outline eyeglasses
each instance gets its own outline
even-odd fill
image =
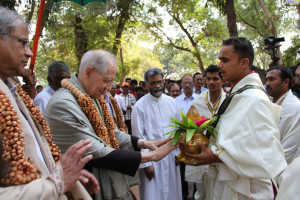
[[[180,93],[180,90],[172,90],[169,92],[174,93]]]
[[[162,81],[150,82],[149,81],[149,85],[152,87],[158,85],[156,84],[161,85],[163,85],[164,82],[161,80]]]
[[[203,79],[195,79],[196,82],[202,82]]]
[[[190,86],[194,84],[191,82],[183,82],[182,84],[185,86]]]
[[[22,43],[24,50],[28,49],[30,46],[30,44],[29,40],[15,36],[10,34],[5,34],[12,37],[18,40],[18,42]]]

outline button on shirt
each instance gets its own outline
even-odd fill
[[[42,113],[44,113],[44,111],[49,101],[55,92],[48,84],[44,90],[43,90],[35,97],[34,102],[39,108]]]
[[[187,113],[189,109],[192,104],[192,103],[199,95],[195,93],[194,92],[190,98],[187,98],[185,94],[183,92],[181,95],[175,98],[177,104],[179,109],[184,113],[186,114]]]

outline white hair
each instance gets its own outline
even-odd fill
[[[23,24],[27,24],[24,20],[22,16],[20,15],[15,11],[9,9],[5,7],[0,6],[0,34],[4,39],[4,37],[6,34],[10,34],[13,29]]]
[[[116,59],[114,55],[111,53],[107,51],[103,50],[90,50],[84,54],[81,60],[81,61],[79,69],[79,74],[84,73],[88,67],[94,67],[97,71],[98,72],[103,74],[107,72],[108,68],[108,63],[112,63],[110,62],[116,63]]]

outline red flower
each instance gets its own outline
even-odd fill
[[[206,118],[204,119],[193,122],[199,127],[206,121],[211,119],[209,118]],[[204,117],[203,116],[203,118],[204,118]]]

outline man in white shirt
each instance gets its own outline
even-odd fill
[[[193,76],[194,86],[193,90],[194,92],[195,93],[199,95],[203,92],[208,90],[206,88],[202,86],[203,84],[203,76],[200,72],[196,72]]]
[[[122,85],[122,93],[119,95],[124,99],[126,108],[126,112],[124,116],[125,120],[125,123],[128,129],[128,132],[131,136],[132,132],[131,123],[131,118],[132,110],[136,101],[136,100],[133,94],[129,93],[129,84],[126,82],[125,81]]]
[[[246,38],[234,37],[223,41],[219,54],[219,62],[218,67],[222,73],[223,79],[229,81],[233,85],[233,89],[223,102],[217,113],[218,119],[214,125],[216,125],[217,136],[215,141],[211,140],[208,148],[201,144],[197,143],[201,149],[201,153],[197,155],[187,154],[197,159],[194,163],[187,163],[195,166],[207,164],[216,163],[216,176],[214,188],[209,191],[212,199],[228,199],[232,200],[251,199],[274,199],[272,181],[276,177],[284,170],[287,165],[284,156],[283,150],[279,141],[280,137],[276,123],[280,117],[280,107],[270,102],[258,74],[250,72],[254,58],[254,52],[252,44]]]
[[[124,113],[125,113],[127,109],[125,105],[125,101],[124,101],[123,97],[120,97],[122,96],[116,94],[116,85],[114,84],[113,83],[111,89],[110,93],[118,102],[123,112]]]
[[[170,117],[179,119],[179,112],[175,100],[171,97],[163,94],[164,81],[163,80],[163,74],[161,70],[156,68],[150,68],[145,73],[145,80],[148,84],[149,91],[150,93],[142,97],[134,106],[132,116],[132,128],[133,136],[135,136],[149,140],[155,140],[168,138],[167,133],[174,130],[174,128],[170,127]],[[141,164],[139,169],[141,184],[140,186],[141,200],[182,200],[181,191],[181,186],[180,171],[178,166],[175,166],[175,157],[178,153],[178,151],[174,151],[159,162],[149,162]],[[141,150],[145,152],[149,150]]]
[[[179,109],[184,113],[187,114],[188,111],[193,101],[200,95],[193,92],[193,76],[189,74],[185,74],[182,76],[181,83],[181,84],[183,92],[177,97],[175,99]],[[188,182],[188,183],[184,181],[185,168],[185,164],[184,163],[180,163],[182,183],[183,187],[182,186],[183,190],[182,192],[184,197],[188,195],[189,198],[191,198],[193,194],[194,187],[194,183],[192,182]]]
[[[47,75],[48,84],[45,89],[38,93],[34,100],[34,102],[39,108],[42,113],[44,113],[44,111],[49,101],[53,95],[55,91],[62,87],[61,84],[61,80],[65,78],[70,78],[70,70],[67,64],[61,61],[54,61],[49,65],[48,70],[48,77]]]
[[[188,111],[192,103],[199,95],[195,94],[193,91],[193,76],[189,74],[186,74],[182,76],[182,80],[181,85],[182,85],[183,93],[179,96],[175,98],[177,104],[180,110],[181,110],[186,114]]]
[[[292,75],[289,69],[285,67],[279,66],[275,66],[268,70],[266,77],[267,81],[266,84],[266,89],[270,96],[273,97],[272,102],[282,107],[282,110],[280,120],[277,124],[280,134],[280,139],[285,155],[285,159],[289,165],[299,154],[298,154],[300,146],[300,102],[298,98],[293,94],[291,90],[292,84]]]

